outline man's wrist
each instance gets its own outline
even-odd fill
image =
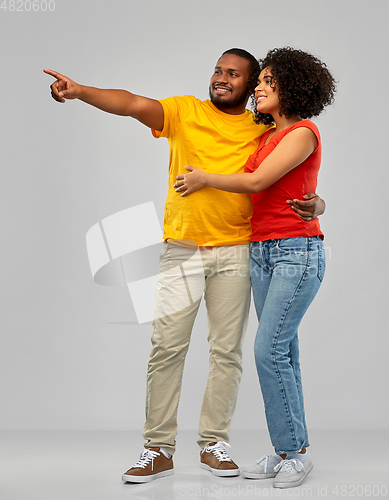
[[[78,85],[77,98],[81,100],[83,100],[87,98],[87,91],[89,87],[83,85],[77,84]]]

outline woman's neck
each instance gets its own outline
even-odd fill
[[[290,117],[280,116],[278,115],[274,120],[276,126],[273,133],[277,133],[282,131],[286,129],[292,125],[300,121],[301,121],[301,119],[298,115],[294,115]]]

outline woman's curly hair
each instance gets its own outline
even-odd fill
[[[278,91],[280,106],[280,115],[288,117],[297,115],[304,119],[319,115],[323,109],[334,101],[334,95],[336,91],[336,83],[325,63],[321,62],[317,57],[303,51],[289,47],[271,49],[264,59],[259,60],[260,70],[271,67],[272,87]],[[271,114],[264,114],[257,111],[255,98],[254,94],[251,99],[255,122],[268,125],[275,122]]]

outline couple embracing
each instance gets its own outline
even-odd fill
[[[51,86],[52,97],[59,102],[77,98],[106,112],[133,117],[150,128],[154,137],[166,137],[169,143],[169,188],[164,215],[164,244],[161,252],[156,297],[156,318],[153,323],[152,344],[147,376],[146,421],[143,432],[146,443],[139,461],[122,476],[125,482],[142,483],[172,474],[177,430],[177,414],[184,364],[192,329],[201,299],[163,315],[164,307],[182,291],[182,276],[170,271],[189,262],[196,249],[199,262],[186,273],[187,288],[201,276],[209,323],[209,374],[200,415],[199,439],[201,467],[220,477],[240,475],[253,479],[274,478],[274,488],[298,487],[313,467],[306,426],[299,359],[298,326],[321,285],[325,268],[323,237],[317,217],[324,212],[325,204],[315,193],[321,158],[321,142],[318,128],[308,119],[319,114],[334,98],[335,82],[326,65],[317,58],[300,50],[286,47],[269,51],[265,58],[258,61],[244,49],[229,49],[219,58],[210,81],[209,100],[201,101],[190,95],[156,100],[123,91],[82,86],[53,70],[44,71],[57,79]],[[251,298],[251,287],[259,323],[255,343],[255,358],[274,455],[264,455],[251,467],[241,471],[229,455],[228,435],[242,372],[242,346]],[[260,443],[256,443],[252,455],[260,454]],[[245,108],[251,95],[253,112]]]

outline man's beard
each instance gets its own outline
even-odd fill
[[[223,97],[224,96],[212,95],[211,89],[211,85],[209,88],[209,97],[213,105],[214,104],[217,108],[217,105],[221,105],[223,108],[228,109],[234,108],[239,106],[245,103],[248,98],[248,91],[247,87],[246,90],[240,94],[237,95],[234,99],[230,100],[224,100]]]

